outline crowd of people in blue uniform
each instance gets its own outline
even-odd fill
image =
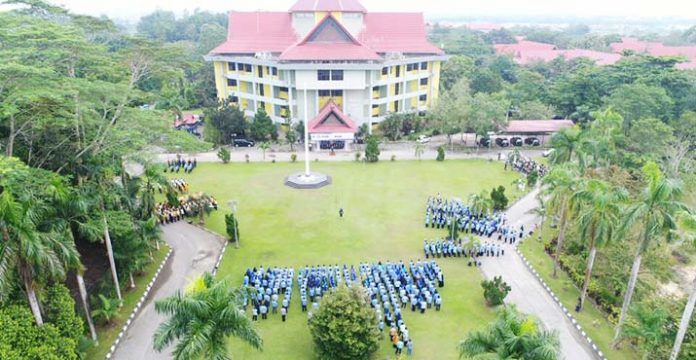
[[[252,320],[257,321],[260,315],[262,320],[267,320],[269,312],[274,315],[280,312],[282,321],[285,322],[288,313],[293,291],[294,279],[294,268],[283,268],[275,267],[265,270],[263,266],[258,267],[260,268],[247,269],[244,274],[243,287],[249,290],[250,296],[247,303],[252,305]]]
[[[548,167],[531,159],[521,157],[517,157],[509,166],[508,162],[505,163],[505,168],[507,171],[507,167],[510,166],[516,171],[521,173],[527,175],[536,170],[540,178],[544,176],[548,173]]]
[[[186,173],[191,173],[197,166],[197,160],[194,158],[193,160],[189,159],[185,160],[178,156],[173,160],[167,160],[167,165],[164,170],[164,172],[180,173],[178,172],[182,170]]]
[[[481,236],[490,236],[498,230],[500,226],[506,223],[506,218],[505,214],[501,212],[497,212],[491,215],[476,212],[470,207],[457,199],[451,199],[449,200],[443,199],[439,193],[436,197],[429,197],[426,204],[425,225],[427,227],[442,229],[449,229],[455,225],[459,231],[469,234],[469,233]]]

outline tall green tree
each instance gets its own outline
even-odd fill
[[[570,199],[575,191],[579,174],[572,164],[568,164],[561,166],[554,166],[549,173],[542,179],[542,193],[549,198],[548,202],[549,210],[558,214],[559,230],[554,258],[554,263],[552,276],[556,277],[559,264],[560,254],[562,251],[571,212]]]
[[[191,284],[185,292],[178,291],[175,295],[162,300],[158,300],[155,304],[155,311],[168,317],[164,322],[160,324],[154,335],[154,348],[158,351],[162,351],[171,344],[175,344],[172,355],[175,360],[204,359],[231,359],[228,342],[231,337],[237,338],[256,349],[262,349],[263,342],[252,322],[246,315],[244,309],[246,295],[243,290],[232,288],[226,280],[215,280],[210,273],[206,273]]]
[[[666,120],[671,117],[673,105],[673,101],[662,87],[656,86],[651,86],[640,83],[633,83],[620,86],[605,100],[605,104],[621,114],[624,120],[623,128],[626,135],[628,135],[634,122],[646,118],[658,118]]]
[[[357,287],[339,287],[336,291],[328,293],[322,299],[320,308],[313,315],[309,321],[310,333],[314,341],[319,359],[369,359],[374,352],[379,348],[379,338],[380,334],[375,313],[369,306],[369,300],[364,292]]]
[[[677,333],[672,350],[670,354],[670,360],[676,360],[680,352],[684,338],[691,322],[692,316],[696,302],[696,276],[692,282],[690,294],[686,304],[680,321]],[[691,243],[693,247],[696,246],[696,214],[692,214],[682,213],[680,217],[681,236]]]
[[[574,157],[579,157],[578,151],[584,134],[578,126],[566,128],[554,134],[551,138],[551,146],[553,147],[554,151],[551,157],[551,164],[559,164],[572,161]]]
[[[586,271],[580,296],[579,309],[583,309],[592,274],[597,249],[607,245],[611,241],[617,238],[616,233],[620,225],[620,218],[622,210],[621,204],[627,200],[628,194],[622,189],[618,189],[601,180],[591,179],[581,183],[577,192],[572,195],[571,202],[576,209],[577,217],[577,225],[581,239],[589,249],[586,267]]]
[[[645,186],[633,204],[626,209],[623,225],[624,231],[634,228],[639,235],[638,241],[639,245],[632,266],[629,280],[623,301],[621,312],[613,340],[613,347],[617,348],[622,332],[622,327],[629,309],[640,270],[643,255],[651,244],[659,239],[671,236],[671,232],[677,227],[676,215],[681,212],[690,212],[688,206],[679,201],[683,191],[680,182],[665,178],[657,164],[650,162],[643,167]]]

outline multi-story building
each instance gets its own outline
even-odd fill
[[[229,99],[251,116],[261,107],[277,122],[313,119],[331,102],[332,112],[343,112],[331,119],[348,119],[355,122],[346,128],[381,122],[389,113],[406,112],[424,112],[431,108],[438,98],[441,62],[447,59],[442,50],[428,42],[422,13],[370,13],[356,0],[299,0],[286,12],[230,12],[227,40],[208,54],[207,60],[214,63],[217,93],[220,99]]]

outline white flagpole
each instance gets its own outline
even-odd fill
[[[304,95],[304,136],[305,158],[305,176],[310,177],[309,153],[309,149],[308,122],[308,110],[307,87],[305,82]]]

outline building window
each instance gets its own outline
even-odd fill
[[[421,62],[420,65],[420,69],[423,70],[427,70],[428,68],[428,62]]]
[[[237,86],[237,80],[235,79],[227,79],[227,85],[232,87]]]
[[[259,65],[257,67],[257,74],[259,78],[263,78],[263,66]]]
[[[378,86],[374,86],[372,89],[373,92],[375,92],[379,91],[379,87]]]
[[[332,97],[342,97],[343,95],[343,91],[341,90],[331,90],[330,93]]]
[[[380,107],[379,106],[378,104],[373,104],[372,107],[372,109],[376,109]]]
[[[414,63],[410,64],[407,64],[407,71],[411,71],[418,70],[418,63]]]
[[[259,101],[259,109],[265,109],[265,104],[266,106],[265,102],[261,101],[260,103]]]
[[[244,64],[244,68],[246,72],[251,73],[252,71],[252,65],[250,64]]]
[[[318,70],[317,73],[317,80],[320,81],[329,81],[330,79],[330,75],[331,71],[329,70]]]
[[[396,66],[396,75],[395,75],[397,78],[400,77],[400,72],[401,66]]]
[[[327,97],[331,95],[331,91],[329,90],[318,90],[318,93],[319,97]]]
[[[394,112],[398,112],[399,110],[399,101],[394,101]]]
[[[331,80],[341,81],[344,79],[343,75],[343,70],[331,70]]]
[[[272,67],[271,69],[272,73],[273,76],[277,76],[278,74],[278,69],[276,67]]]
[[[420,81],[420,85],[428,85],[428,78],[421,78]]]
[[[228,65],[228,70],[231,71],[236,71],[236,63],[232,62],[229,62]]]
[[[395,88],[395,95],[399,95],[400,93],[400,85],[401,84],[398,83],[394,84]]]
[[[389,71],[389,67],[383,67],[382,70],[382,75],[386,76],[387,74],[388,76]]]
[[[258,85],[258,89],[259,91],[258,92],[260,96],[265,96],[264,89],[264,85],[260,84]]]
[[[288,90],[289,92],[288,87],[280,87],[279,90],[281,92],[286,92],[287,94]]]
[[[230,99],[231,102],[234,103],[238,103],[239,100],[237,96],[231,96]]]
[[[425,93],[424,95],[420,95],[419,97],[419,101],[423,102],[427,101],[427,96]]]
[[[238,63],[237,62],[236,67],[239,71],[243,71],[245,70],[244,66],[245,65],[241,63]]]

